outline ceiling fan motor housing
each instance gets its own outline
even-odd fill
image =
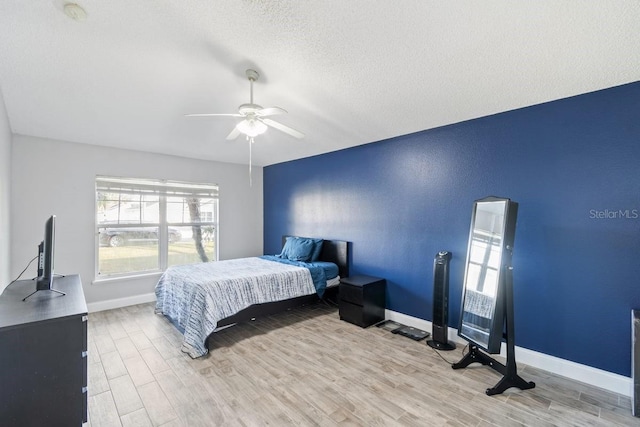
[[[246,103],[248,104],[244,104],[240,105],[239,109],[239,113],[243,115],[249,116],[250,115],[255,115],[258,111],[263,109],[263,107],[259,105],[251,103]]]

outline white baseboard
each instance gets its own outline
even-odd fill
[[[588,384],[626,396],[632,397],[632,379],[627,377],[545,354],[516,346],[515,350],[517,363],[522,363],[540,369],[574,380]],[[432,322],[389,310],[385,310],[386,319],[427,331],[432,332]],[[457,330],[453,328],[448,328],[448,337],[450,341],[466,345],[467,342],[457,335]],[[503,342],[501,356],[506,358],[506,350]]]
[[[89,313],[119,308],[128,306],[156,301],[155,293],[151,293],[147,294],[133,296],[102,301],[92,303],[88,303],[87,306]]]

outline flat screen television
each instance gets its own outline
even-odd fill
[[[38,273],[36,289],[39,290],[51,290],[53,282],[54,272],[55,233],[55,224],[56,216],[54,215],[48,218],[45,224],[44,240],[39,244],[38,263]]]
[[[53,215],[46,220],[45,227],[44,239],[38,246],[38,274],[36,278],[36,290],[23,299],[24,302],[33,295],[40,291],[49,291],[57,293],[64,296],[65,293],[53,288],[54,270],[55,235],[55,228],[56,216]]]

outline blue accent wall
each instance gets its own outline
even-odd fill
[[[367,274],[387,278],[387,309],[432,321],[432,292],[433,260],[438,250],[452,251],[449,325],[457,329],[469,227],[474,200],[491,195],[510,198],[519,203],[513,262],[516,346],[630,377],[631,355],[630,309],[640,307],[640,82],[613,88],[451,125],[309,158],[264,167],[264,253],[279,253],[283,233],[352,241],[352,274]]]

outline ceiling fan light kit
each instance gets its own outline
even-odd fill
[[[243,134],[247,135],[249,137],[255,137],[267,131],[267,125],[260,121],[256,120],[249,120],[245,119],[237,124],[236,129]]]

